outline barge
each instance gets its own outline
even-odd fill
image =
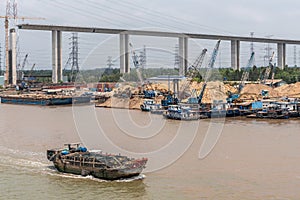
[[[206,118],[208,117],[199,113],[201,112],[197,111],[191,109],[193,108],[187,106],[175,105],[169,105],[167,110],[163,113],[163,116],[168,119],[180,120],[184,120],[188,121],[193,120],[197,120]]]
[[[32,105],[39,105],[43,106],[58,105],[63,105],[84,103],[88,103],[92,100],[90,96],[29,96],[11,95],[7,95],[5,96],[1,96],[1,103],[9,104],[13,104]]]
[[[59,172],[68,173],[85,176],[90,175],[96,178],[108,180],[114,180],[133,177],[139,175],[145,167],[148,159],[146,158],[138,159],[130,158],[126,156],[109,154],[105,154],[100,151],[89,151],[84,147],[80,146],[80,143],[73,143],[69,144],[65,144],[65,148],[61,149],[51,149],[47,150],[47,160],[52,161],[55,167]]]

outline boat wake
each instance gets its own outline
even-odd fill
[[[146,176],[142,174],[134,177],[121,179],[112,181],[95,178],[91,176],[84,176],[58,172],[52,164],[52,162],[48,162],[43,152],[27,152],[18,150],[10,149],[0,146],[0,167],[12,169],[15,169],[16,172],[40,174],[43,175],[55,176],[67,178],[78,179],[88,180],[100,182],[130,182],[144,179]]]

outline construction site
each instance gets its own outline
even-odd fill
[[[238,108],[237,104],[246,103],[273,99],[276,105],[284,100],[299,105],[300,92],[299,82],[288,84],[282,79],[276,79],[277,70],[285,70],[286,62],[286,45],[298,45],[300,41],[292,40],[264,38],[246,37],[168,32],[131,30],[61,26],[34,24],[18,24],[17,19],[42,20],[46,18],[18,16],[16,1],[7,1],[6,15],[0,17],[5,19],[5,73],[0,79],[4,88],[1,93],[1,103],[24,104],[53,105],[72,104],[75,97],[77,102],[87,103],[94,99],[96,107],[140,109],[145,99],[153,99],[155,104],[161,104],[167,110],[169,105],[178,104],[198,105],[202,109],[210,110],[217,107],[217,104],[227,104],[221,109]],[[95,80],[80,77],[80,71],[85,72],[79,66],[79,50],[78,33],[110,34],[119,36],[119,60],[120,66],[119,75],[113,79],[112,56],[108,57],[107,69],[102,73],[108,73],[104,83],[100,81],[103,75]],[[147,69],[146,46],[141,52],[137,52],[130,38],[133,36],[145,36],[178,38],[174,67],[178,73],[171,76],[167,74],[161,74],[157,77],[147,77],[142,73]],[[23,59],[17,58],[18,33],[23,30],[28,31],[38,30],[44,32],[51,32],[52,70],[45,73],[36,73],[36,63],[33,63],[29,70],[25,70],[25,65],[28,65],[29,53],[26,53]],[[250,75],[254,69],[254,51],[253,46],[254,42],[258,43],[277,44],[277,52],[267,56],[268,61],[267,66],[261,69],[258,77],[254,80]],[[221,41],[230,41],[230,56],[232,73],[240,73],[238,80],[230,80],[223,76],[215,66],[220,47]],[[218,40],[210,55],[207,55],[209,51],[204,47],[193,63],[188,61],[189,38],[198,39]],[[251,54],[246,67],[240,70],[240,42],[251,42]],[[63,66],[62,49],[62,32],[71,32],[72,36],[69,38],[70,52],[67,60]],[[134,71],[137,80],[126,79],[131,76]],[[299,112],[297,105],[294,111]],[[208,62],[204,62],[205,58]],[[277,58],[276,62],[275,53]]]

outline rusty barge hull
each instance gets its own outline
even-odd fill
[[[108,180],[115,180],[125,178],[133,177],[139,175],[143,170],[147,162],[147,158],[137,159],[129,158],[126,156],[107,154],[91,152],[81,152],[74,149],[68,150],[51,149],[47,151],[47,157],[49,161],[52,161],[55,167],[59,172],[75,174],[76,175],[88,176],[88,175],[92,176],[96,178]]]
[[[137,176],[142,172],[143,168],[144,167],[140,167],[133,169],[129,169],[127,168],[121,169],[99,168],[99,166],[95,165],[95,167],[80,166],[76,166],[59,162],[55,162],[57,163],[54,163],[55,168],[60,172],[73,174],[78,175],[86,176],[90,175],[96,178],[108,180],[116,180],[124,178],[128,178],[132,177]]]

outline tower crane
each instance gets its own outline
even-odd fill
[[[6,56],[5,63],[6,70],[5,79],[6,79],[5,83],[7,84],[9,75],[9,60],[8,56],[9,52],[9,19],[20,19],[24,21],[25,19],[36,20],[45,20],[45,18],[37,17],[28,17],[22,16],[10,15],[9,10],[7,7],[6,11],[6,15],[4,16],[0,16],[0,18],[4,18],[5,20],[5,52]],[[6,6],[9,7],[9,4]]]

